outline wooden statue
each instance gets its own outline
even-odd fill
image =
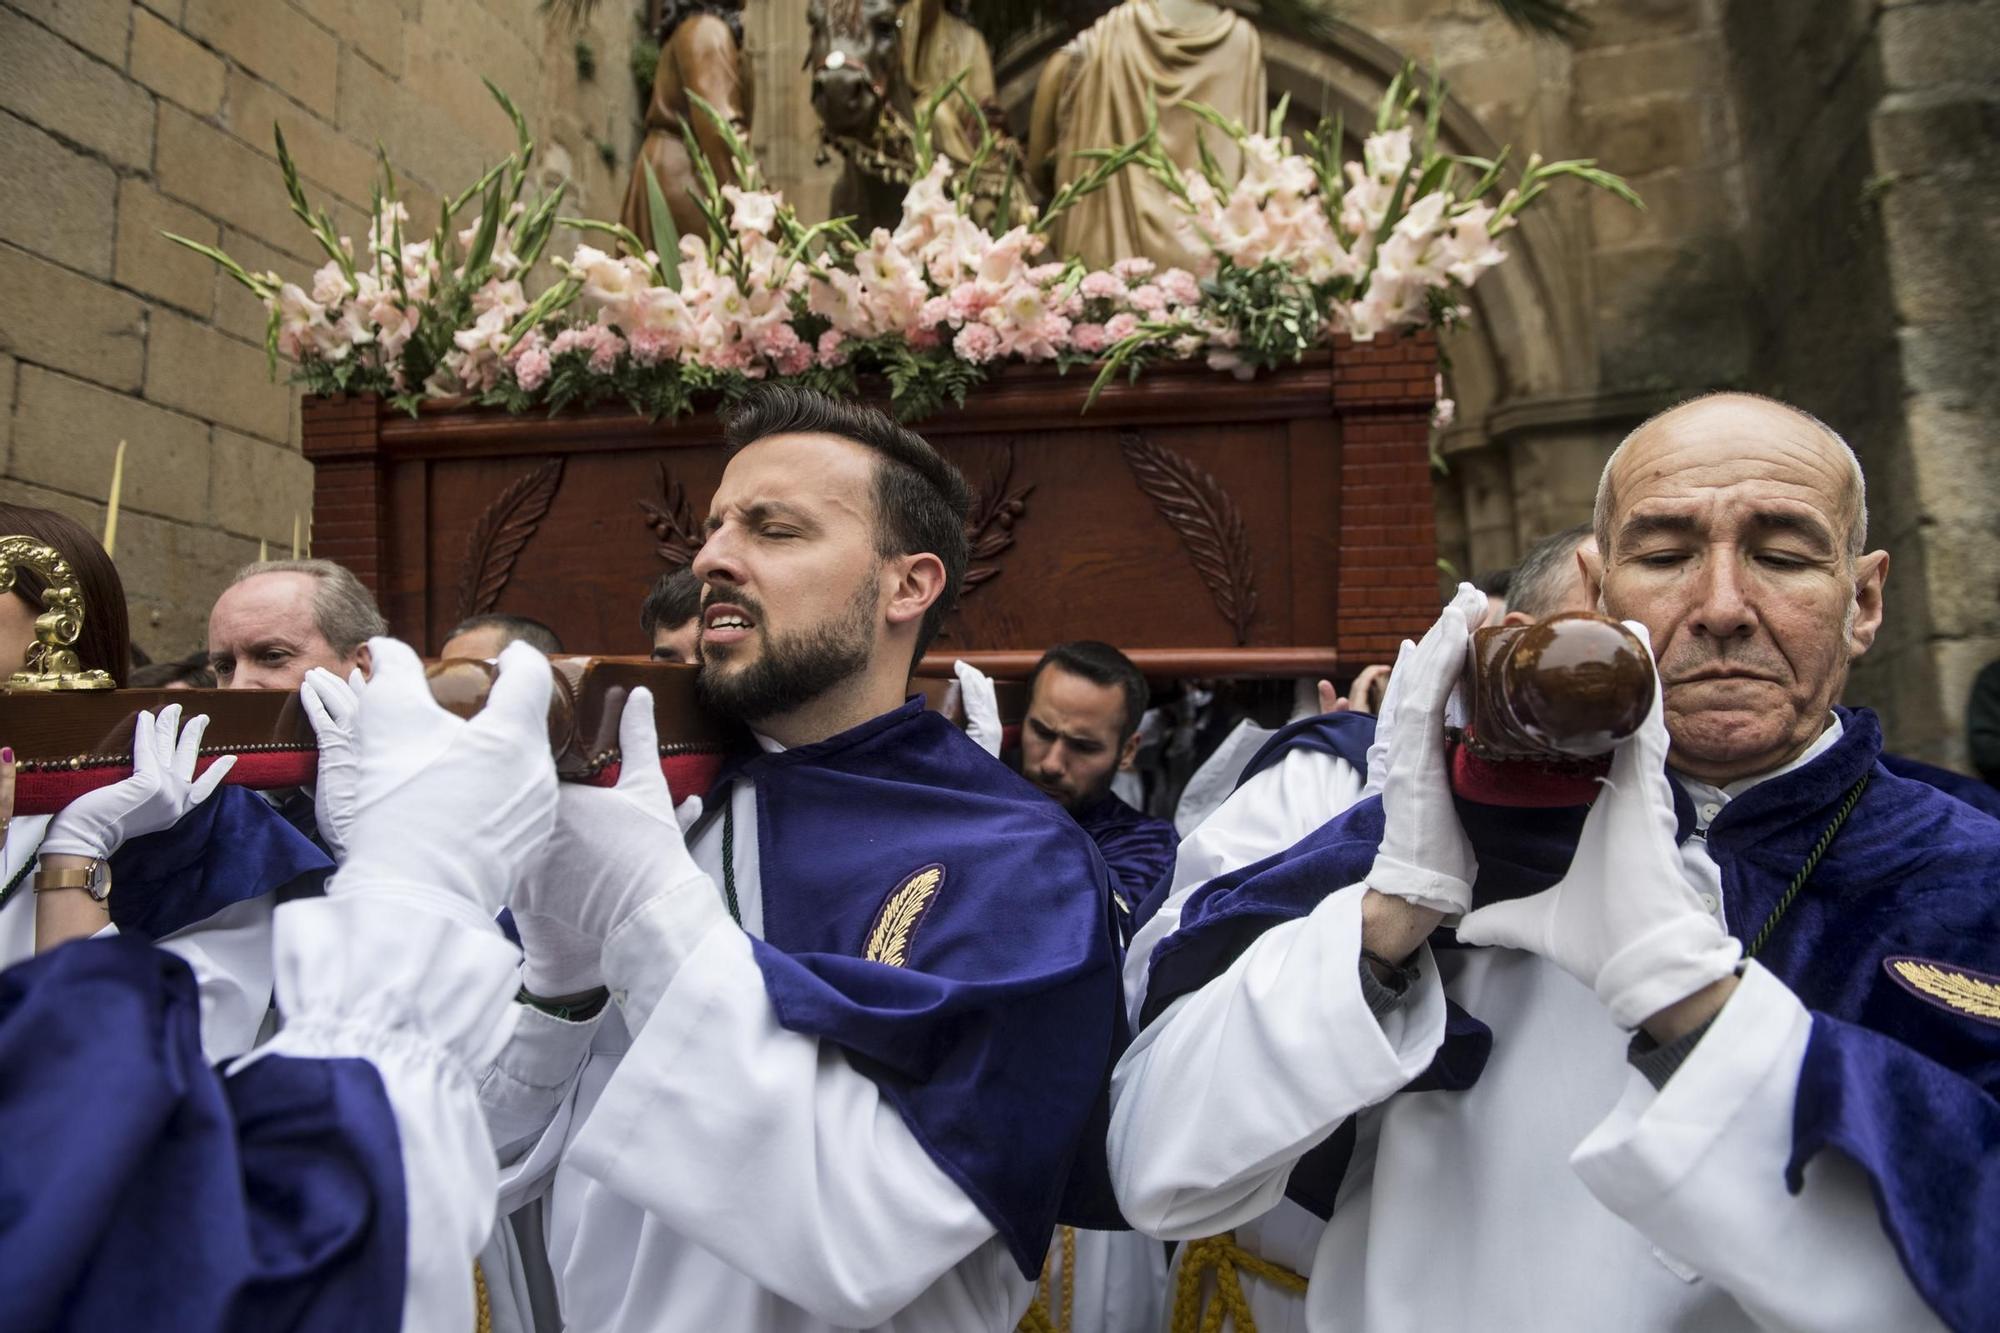
[[[1260,38],[1252,23],[1211,0],[1126,0],[1050,57],[1041,74],[1031,117],[1028,159],[1029,178],[1047,195],[1086,172],[1090,164],[1076,156],[1081,150],[1118,146],[1144,134],[1150,96],[1158,107],[1162,145],[1183,171],[1198,171],[1197,133],[1203,123],[1181,104],[1198,101],[1255,130],[1265,119],[1266,82]],[[1135,169],[1119,173],[1104,190],[1077,203],[1054,225],[1053,253],[1079,256],[1092,268],[1106,267],[1122,257],[1145,256],[1161,264],[1193,267],[1194,257],[1177,233],[1179,214],[1165,188],[1145,172]],[[1241,167],[1239,149],[1212,127],[1205,136],[1212,156],[1232,180]]]
[[[805,68],[811,75],[811,103],[821,122],[822,159],[838,151],[845,166],[833,189],[830,209],[835,216],[854,216],[859,231],[896,224],[916,167],[911,128],[917,106],[955,78],[963,96],[954,95],[938,108],[931,127],[936,150],[961,163],[969,162],[980,140],[982,119],[997,123],[999,114],[991,57],[984,37],[942,0],[809,0],[810,43]],[[987,200],[1003,191],[1009,153],[1018,163],[1019,146],[1005,139],[973,188]]]
[[[657,177],[679,235],[704,233],[707,225],[692,196],[698,176],[682,135],[684,118],[710,169],[723,184],[736,182],[735,163],[713,121],[696,110],[687,95],[692,91],[728,118],[741,138],[748,139],[753,113],[753,83],[743,54],[741,0],[665,0],[658,29],[661,53],[645,117],[646,133],[627,191],[620,220],[650,247],[653,236],[644,171],[650,168]]]

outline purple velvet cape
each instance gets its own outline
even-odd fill
[[[1786,1181],[1795,1193],[1811,1160],[1828,1147],[1846,1153],[1870,1178],[1882,1223],[1916,1288],[1947,1323],[1960,1328],[1989,1327],[2000,1300],[2000,1110],[2000,1022],[1926,996],[1898,979],[1893,963],[1913,959],[2000,984],[2000,822],[1927,785],[1897,777],[1880,765],[1880,727],[1871,711],[1842,711],[1843,737],[1802,769],[1760,784],[1727,804],[1708,830],[1708,848],[1721,870],[1728,925],[1740,940],[1755,937],[1846,795],[1865,773],[1871,778],[1859,804],[1756,960],[1792,988],[1813,1015],[1800,1081]],[[1382,831],[1381,802],[1373,798],[1344,812],[1286,852],[1211,882],[1189,900],[1180,930],[1160,943],[1151,962],[1146,1018],[1216,976],[1265,928],[1306,915],[1326,894],[1364,878]],[[1532,893],[1557,881],[1566,869],[1585,809],[1504,810],[1457,803],[1480,864],[1475,903]],[[1483,1068],[1476,1018],[1453,1019],[1427,1087],[1469,1086]],[[1332,1198],[1324,1176],[1307,1182],[1302,1203]],[[1683,840],[1693,829],[1687,798],[1675,783]],[[1327,1141],[1352,1143],[1351,1123]],[[1432,942],[1457,947],[1447,931]]]
[[[136,938],[77,940],[0,973],[0,1330],[124,1330],[337,1333],[398,1327],[405,1287],[407,1215],[398,1133],[379,1075],[365,1060],[266,1057],[227,1079],[202,1059],[197,984],[183,960]]]
[[[1106,793],[1102,798],[1074,814],[1077,822],[1094,841],[1106,866],[1119,915],[1121,942],[1129,942],[1130,935],[1143,923],[1149,906],[1155,911],[1171,878],[1179,839],[1173,823],[1139,811],[1114,794]]]
[[[1103,863],[1090,839],[1067,813],[917,700],[823,742],[749,758],[725,772],[709,798],[712,809],[739,774],[755,781],[765,937],[752,943],[775,1014],[786,1029],[836,1043],[897,1109],[925,1150],[992,1221],[1026,1276],[1038,1275],[1057,1219],[1095,1227],[1119,1227],[1103,1152],[1108,1120],[1108,1074],[1126,1041],[1115,921]],[[864,959],[871,932],[887,900],[916,874],[940,866],[942,879],[912,931],[902,967]]]
[[[197,923],[234,904],[269,893],[318,893],[334,866],[329,857],[257,794],[245,788],[225,786],[167,830],[130,839],[110,859],[114,888],[110,904],[113,920],[121,932],[155,940]]]

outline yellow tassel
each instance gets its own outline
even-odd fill
[[[1017,1326],[1016,1333],[1072,1333],[1074,1317],[1076,1252],[1077,1247],[1076,1230],[1069,1226],[1060,1226],[1057,1233],[1063,1260],[1060,1297],[1053,1301],[1051,1271],[1055,1261],[1053,1253],[1047,1256],[1037,1284],[1036,1296]]]
[[[1172,1333],[1221,1333],[1227,1320],[1235,1333],[1258,1333],[1240,1277],[1244,1271],[1297,1295],[1306,1292],[1307,1278],[1238,1246],[1232,1231],[1186,1244],[1181,1248],[1180,1265],[1170,1325]]]
[[[473,1264],[473,1272],[475,1299],[475,1333],[492,1333],[492,1314],[489,1291],[481,1266],[476,1259]]]

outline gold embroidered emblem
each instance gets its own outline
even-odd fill
[[[2000,982],[1976,973],[1915,958],[1902,957],[1885,960],[1885,965],[1908,990],[1952,1010],[1989,1022],[2000,1023]]]
[[[900,968],[906,964],[911,940],[917,927],[940,888],[946,870],[941,864],[932,864],[910,874],[886,899],[871,930],[864,954],[866,960]]]

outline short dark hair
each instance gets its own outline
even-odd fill
[[[130,673],[130,646],[128,612],[123,584],[112,560],[92,532],[67,516],[46,508],[0,503],[0,536],[23,536],[54,549],[70,567],[83,601],[84,621],[79,637],[72,647],[82,670],[103,670],[119,688],[127,687]],[[17,568],[13,591],[40,614],[47,583],[39,574],[23,566]]]
[[[174,683],[182,683],[194,688],[215,688],[218,684],[216,675],[211,666],[209,654],[204,650],[198,650],[182,658],[163,662],[135,666],[131,674],[130,684],[132,688],[163,688]]]
[[[543,654],[561,654],[564,650],[559,638],[551,628],[542,622],[523,616],[494,613],[471,616],[462,621],[445,636],[447,640],[462,634],[485,628],[499,629],[504,636],[503,647],[516,641],[525,642]]]
[[[1119,733],[1119,745],[1123,745],[1136,729],[1148,705],[1150,694],[1145,676],[1128,657],[1112,645],[1099,641],[1084,640],[1058,644],[1045,652],[1028,678],[1028,693],[1032,699],[1035,684],[1045,668],[1053,665],[1102,686],[1119,686],[1125,695],[1125,710]]]
[[[972,495],[961,473],[923,438],[872,407],[841,401],[816,391],[782,384],[766,384],[753,389],[728,417],[724,440],[731,455],[756,441],[783,434],[823,434],[849,440],[878,454],[874,480],[877,552],[884,559],[923,553],[936,555],[946,570],[945,587],[922,619],[913,661],[921,658],[955,604],[970,556],[965,528]]]
[[[1508,612],[1518,611],[1541,620],[1558,609],[1558,595],[1563,585],[1562,576],[1574,564],[1574,553],[1581,544],[1593,535],[1593,524],[1583,522],[1544,538],[1531,547],[1514,568],[1513,576],[1505,596]]]
[[[651,587],[641,607],[641,628],[649,638],[661,628],[674,629],[699,615],[703,585],[688,566],[682,566],[663,573]]]
[[[1472,580],[1475,587],[1481,592],[1504,600],[1507,596],[1515,574],[1514,567],[1507,567],[1491,571]]]

